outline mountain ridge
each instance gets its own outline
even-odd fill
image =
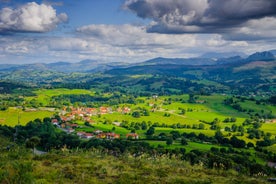
[[[250,55],[246,58],[239,56],[234,56],[226,58],[221,58],[217,59],[211,58],[167,58],[159,57],[147,60],[143,62],[130,64],[117,62],[107,63],[96,60],[87,59],[74,63],[66,62],[62,61],[51,63],[46,63],[24,64],[23,65],[17,64],[0,64],[0,72],[12,72],[20,70],[28,70],[49,71],[66,73],[79,72],[102,72],[118,68],[125,68],[137,66],[160,65],[170,65],[193,66],[206,66],[221,65],[221,66],[225,65],[241,63],[247,63],[257,61],[265,61],[267,62],[276,60],[272,49],[272,52],[268,51],[261,52],[257,52]]]

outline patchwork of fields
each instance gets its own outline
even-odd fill
[[[236,135],[248,142],[256,143],[256,139],[249,139],[246,132],[241,136],[234,132],[229,133],[225,131],[225,128],[230,127],[234,125],[241,126],[247,117],[248,119],[249,117],[248,113],[238,111],[222,102],[228,97],[224,95],[198,96],[199,103],[187,103],[189,96],[187,95],[175,95],[171,96],[162,96],[157,98],[145,97],[138,97],[139,103],[132,104],[124,103],[119,105],[111,106],[113,113],[109,113],[96,116],[91,116],[92,126],[85,126],[84,121],[76,120],[75,122],[82,126],[76,131],[92,132],[98,129],[103,131],[119,133],[123,138],[130,130],[114,124],[113,122],[117,122],[120,124],[121,122],[136,123],[140,123],[144,122],[152,124],[157,123],[159,126],[155,128],[155,135],[162,133],[168,134],[172,131],[177,131],[180,133],[189,133],[193,132],[197,134],[202,133],[208,136],[214,136],[216,131],[215,129],[211,129],[211,123],[217,118],[217,124],[225,136],[229,136]],[[18,125],[18,120],[22,126],[29,122],[37,118],[51,117],[55,113],[59,113],[61,110],[51,111],[36,109],[25,111],[19,108],[12,108],[12,107],[5,111],[0,111],[0,124],[12,126]],[[52,97],[62,95],[78,95],[83,94],[95,96],[95,91],[75,89],[74,90],[64,89],[42,89],[33,92],[37,95],[30,97],[25,97],[25,100],[29,101],[35,99],[44,106],[48,104]],[[258,105],[251,101],[245,101],[240,104],[245,108],[250,108],[257,112],[271,111],[274,114],[276,114],[276,107],[267,105]],[[264,123],[260,129],[266,133],[271,133],[274,137],[276,134],[276,123]],[[140,109],[145,109],[149,111],[149,114],[145,116],[135,117],[131,113]],[[123,106],[129,107],[131,111],[130,113],[124,114],[116,112],[116,108]],[[134,131],[139,134],[141,138],[146,138],[145,130],[137,129]],[[230,118],[235,117],[236,122],[223,122],[226,118]],[[179,125],[183,127],[174,128],[176,125]],[[109,96],[111,94],[102,94],[105,96]],[[199,123],[203,126],[199,129]],[[164,141],[161,145],[166,143]]]

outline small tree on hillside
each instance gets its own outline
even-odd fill
[[[26,140],[26,147],[29,148],[33,149],[33,155],[35,151],[35,146],[37,146],[40,142],[40,138],[36,136],[35,136],[31,137],[31,138]]]
[[[147,130],[146,135],[153,135],[155,132],[155,128],[152,126]]]

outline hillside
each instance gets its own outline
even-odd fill
[[[253,183],[258,184],[265,183],[266,178],[256,178],[243,175],[235,171],[226,171],[222,169],[206,169],[200,165],[190,166],[186,161],[182,161],[177,158],[171,157],[168,155],[154,157],[147,155],[137,157],[127,154],[115,157],[106,153],[102,150],[93,149],[88,151],[79,150],[70,151],[65,148],[61,151],[55,151],[42,155],[32,155],[32,151],[13,144],[13,147],[9,150],[1,151],[0,160],[1,158],[0,183],[18,183],[19,180],[21,184],[34,183],[65,183],[69,184],[96,183],[119,183],[123,184],[132,183],[187,183],[193,184],[206,183],[222,184],[243,183]],[[6,140],[0,138],[1,148],[11,144]]]
[[[19,180],[23,183],[177,183],[265,183],[268,178],[275,176],[276,171],[270,164],[276,163],[275,144],[275,102],[275,76],[276,62],[269,53],[256,53],[245,59],[238,56],[224,59],[193,59],[195,60],[157,58],[143,63],[120,66],[98,72],[89,70],[89,61],[72,64],[64,62],[49,64],[36,64],[10,69],[5,65],[1,71],[0,92],[0,134],[4,137],[0,138],[1,151],[0,158],[4,164],[0,164],[0,183],[15,183]],[[79,72],[68,72],[75,67],[75,71],[80,67],[86,68]],[[68,66],[69,70],[61,72],[57,71]],[[218,63],[207,65],[208,61]],[[194,64],[187,65],[187,61]],[[207,61],[204,65],[195,62],[203,63]]]

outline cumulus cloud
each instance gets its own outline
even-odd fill
[[[274,42],[251,41],[250,44],[246,41],[235,41],[225,40],[223,36],[218,34],[171,34],[147,33],[145,27],[126,24],[127,25],[89,25],[78,28],[76,34],[72,35],[54,36],[41,36],[37,34],[27,37],[8,35],[0,38],[0,55],[2,63],[16,63],[20,62],[28,63],[64,61],[75,62],[85,59],[95,59],[101,61],[112,62],[116,61],[129,62],[135,62],[144,61],[151,58],[158,57],[170,57],[174,58],[193,57],[197,57],[203,53],[213,51],[220,52],[241,50],[247,53],[252,53],[256,51],[268,50],[275,47]]]
[[[101,52],[104,57],[120,58],[121,61],[127,58],[132,58],[132,61],[142,61],[148,58],[159,57],[195,57],[203,53],[212,51],[223,52],[226,50],[231,51],[242,50],[247,52],[248,48],[248,42],[244,41],[226,41],[223,36],[219,34],[170,34],[148,33],[145,26],[136,26],[127,24],[125,25],[89,25],[78,28],[77,33],[79,39],[85,40],[89,43],[85,48],[86,53],[96,51],[95,55],[100,55]],[[251,42],[251,49],[256,50],[258,43],[255,47]],[[79,45],[79,48],[84,48]],[[68,42],[66,45],[70,45]]]
[[[34,2],[31,2],[19,7],[15,9],[8,8],[4,8],[0,10],[0,33],[19,32],[46,32],[50,31],[56,27],[59,23],[66,22],[67,20],[67,14],[63,13],[57,15],[56,10],[50,5],[42,4],[40,5]]]
[[[77,32],[82,35],[87,36],[96,41],[104,42],[111,45],[115,46],[126,47],[131,47],[137,49],[147,47],[152,47],[153,49],[156,47],[174,47],[175,45],[180,46],[187,47],[191,47],[195,45],[195,35],[172,35],[152,33],[146,33],[146,27],[142,26],[135,26],[128,24],[124,25],[90,25],[81,27],[77,29]]]
[[[251,20],[237,28],[233,29],[233,31],[223,35],[224,38],[230,40],[248,40],[246,41],[253,40],[272,40],[276,41],[276,18],[272,17],[266,17],[261,19]]]
[[[148,32],[167,33],[175,34],[176,33],[216,33],[225,34],[235,32],[241,32],[236,28],[249,26],[249,29],[253,28],[255,22],[260,22],[264,21],[267,23],[267,18],[271,19],[274,23],[276,15],[276,0],[229,0],[225,1],[219,0],[125,0],[124,8],[133,12],[138,16],[145,19],[149,19],[154,20],[152,24],[148,26],[147,30]],[[250,34],[249,32],[244,34]]]

